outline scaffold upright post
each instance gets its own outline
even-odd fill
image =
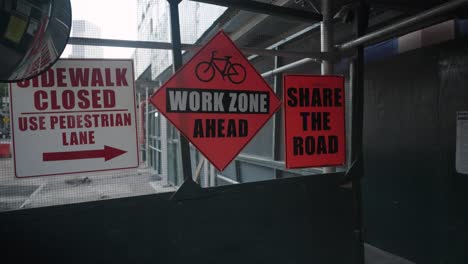
[[[182,0],[166,0],[169,2],[170,12],[170,16],[171,36],[172,40],[173,70],[174,73],[181,68],[183,63],[182,58],[181,38],[180,34],[179,11],[178,5]],[[191,165],[190,150],[190,146],[188,140],[183,136],[179,134],[179,147],[181,155],[182,171],[184,179],[184,182],[190,181],[193,182]]]
[[[321,52],[332,52],[334,44],[333,45],[334,40],[333,33],[333,19],[332,8],[333,4],[332,0],[321,0],[321,10],[323,18],[321,24]],[[329,75],[333,74],[333,61],[331,60],[323,59],[321,65],[321,75]],[[336,172],[336,167],[325,167],[323,170],[324,173],[332,173]]]

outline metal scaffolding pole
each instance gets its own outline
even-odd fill
[[[319,14],[307,11],[296,9],[289,7],[279,6],[269,3],[263,3],[259,1],[243,0],[228,0],[230,1],[222,0],[191,0],[193,1],[216,5],[225,6],[231,8],[236,8],[247,11],[275,16],[297,21],[313,23],[322,19],[322,16]]]
[[[183,63],[182,58],[181,39],[180,35],[179,12],[178,5],[181,0],[168,0],[170,7],[171,36],[172,40],[173,60],[173,71],[174,73],[181,68]],[[181,156],[182,170],[182,174],[184,178],[184,183],[190,182],[195,184],[192,177],[191,161],[190,152],[190,146],[188,140],[183,136],[179,134],[179,147]]]
[[[456,0],[449,2],[433,8],[416,15],[408,18],[379,30],[373,32],[337,46],[338,51],[345,51],[360,45],[364,46],[370,43],[378,40],[382,40],[382,38],[389,38],[399,36],[412,30],[417,30],[423,27],[423,25],[416,27],[415,26],[419,25],[428,20],[444,14],[462,6],[468,4],[468,0]],[[309,58],[305,58],[264,73],[261,76],[266,77],[284,72],[311,62],[317,62],[317,60]]]
[[[287,71],[287,70],[295,68],[310,62],[316,62],[318,61],[313,59],[307,58],[305,58],[286,65],[280,67],[263,73],[260,75],[265,78],[274,75]]]
[[[334,42],[333,33],[333,23],[332,4],[333,6],[332,0],[321,0],[321,9],[323,18],[320,29],[321,29],[321,52],[331,52],[333,48],[333,40]],[[323,60],[321,64],[321,71],[322,75],[329,75],[333,74],[333,60]],[[336,172],[336,167],[325,167],[323,170],[324,173],[332,173]]]
[[[435,17],[436,17],[460,7],[466,4],[468,4],[468,0],[454,0],[435,7],[410,17],[378,30],[362,36],[355,39],[351,41],[338,45],[338,49],[342,51],[363,45],[365,45],[373,41],[380,40],[383,38],[389,38],[406,33],[411,30],[415,30],[411,27]]]
[[[200,181],[202,187],[206,188],[210,187],[209,184],[209,168],[210,164],[208,160],[203,156],[202,158],[204,159],[203,170],[203,177]]]
[[[332,0],[321,0],[321,7],[323,19],[320,27],[321,39],[321,52],[331,52],[333,48],[333,40],[334,42],[333,33],[333,23],[332,4]],[[326,75],[333,74],[333,61],[329,60],[323,60],[321,64],[321,71],[322,75]]]
[[[272,152],[272,160],[277,161],[281,160],[281,146],[280,148],[281,140],[281,129],[283,129],[282,118],[282,111],[281,107],[274,116],[273,121],[273,129]],[[282,90],[283,84],[283,80],[281,75],[274,75],[274,83],[273,87],[274,91],[279,98],[283,98]],[[283,61],[280,57],[274,57],[274,68],[278,68],[282,65]],[[275,177],[276,179],[281,177],[281,170],[274,169]],[[280,49],[280,47],[276,47],[275,49]]]
[[[167,42],[147,41],[121,40],[117,39],[88,38],[81,37],[70,37],[68,43],[68,44],[73,45],[100,46],[117,47],[132,48],[151,49],[172,50],[172,44]],[[290,51],[281,51],[269,49],[264,49],[245,47],[239,47],[244,54],[251,54],[259,56],[278,56],[292,58],[310,58],[318,60],[332,58],[334,55],[330,53],[312,52]],[[197,51],[203,46],[196,44],[181,44],[181,49],[189,51]]]
[[[138,134],[138,148],[140,153],[139,154],[139,163],[141,166],[141,163],[143,155],[142,144],[140,135],[142,135],[139,133],[143,133],[142,120],[141,121],[142,116],[140,115],[141,111],[141,95],[142,94],[138,93],[137,98],[137,102],[138,112],[137,116],[138,124],[137,128]]]
[[[163,115],[159,114],[160,120],[160,124],[161,146],[161,173],[163,176],[163,185],[167,187],[170,183],[169,182],[169,178],[168,173],[169,175],[168,160],[168,149],[167,128],[167,120]]]
[[[210,178],[209,183],[210,187],[215,187],[216,185],[216,170],[214,166],[210,163],[210,168],[209,172]]]

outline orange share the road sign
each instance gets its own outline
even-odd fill
[[[286,164],[286,168],[299,168],[344,165],[346,156],[345,131],[345,110],[344,77],[340,76],[291,75],[284,75],[284,97],[285,136]]]
[[[150,101],[214,166],[219,170],[223,171],[264,125],[280,106],[280,101],[266,82],[224,32],[220,31],[204,46],[176,73],[159,89],[152,96]]]

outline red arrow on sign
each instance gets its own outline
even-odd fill
[[[73,160],[82,159],[103,158],[107,161],[110,160],[127,152],[127,151],[122,150],[104,145],[104,149],[92,150],[77,151],[61,152],[53,152],[43,153],[43,161],[54,161]]]

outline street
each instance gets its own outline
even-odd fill
[[[50,176],[15,179],[14,172],[13,158],[0,158],[0,211],[21,209],[91,201],[157,193],[175,191],[175,187],[165,185],[166,181],[155,173],[151,168],[147,168],[143,163],[140,168],[100,172],[61,175],[57,176]]]

